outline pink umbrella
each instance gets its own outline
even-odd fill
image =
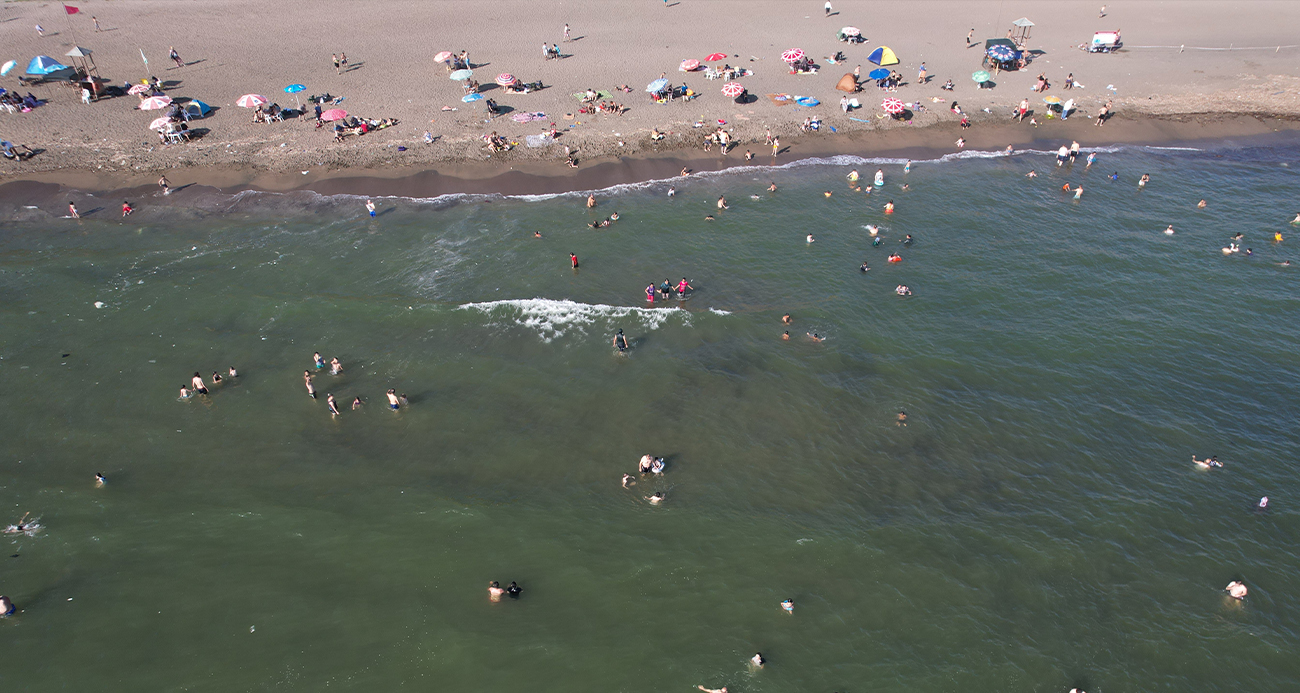
[[[341,120],[348,115],[346,111],[342,109],[331,109],[323,112],[321,116],[321,120],[329,122],[332,121]]]
[[[238,106],[246,108],[254,108],[269,103],[269,100],[264,96],[256,94],[247,94],[240,97],[237,101]]]
[[[892,98],[886,98],[882,103],[882,108],[888,113],[892,115],[897,115],[902,113],[905,108],[903,102],[899,99],[891,97]]]
[[[448,51],[444,51],[437,53],[434,57],[435,62],[445,62],[452,57],[452,53]]]
[[[727,58],[727,55],[724,53],[714,53],[707,56],[704,60],[707,62],[721,61]]]
[[[151,86],[144,84],[136,84],[129,88],[128,94],[132,95],[136,95],[144,93],[147,93],[151,91]]]
[[[793,48],[782,53],[782,61],[789,63],[793,63],[798,61],[805,57],[805,52],[798,48]]]
[[[509,86],[515,83],[517,80],[514,76],[508,73],[501,73],[496,78],[496,83],[501,86]]]
[[[149,130],[159,130],[164,128],[170,123],[170,119],[166,117],[161,117],[154,120],[149,126]]]
[[[163,96],[154,96],[141,101],[138,107],[142,110],[158,110],[166,107],[172,103],[171,97]]]
[[[724,85],[721,90],[724,95],[730,97],[736,97],[743,93],[746,89],[739,83],[731,82]]]
[[[690,59],[682,60],[679,70],[684,71],[692,71],[698,68],[700,64],[700,60]]]

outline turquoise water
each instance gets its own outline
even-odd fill
[[[0,587],[23,611],[0,622],[5,690],[691,690],[695,683],[737,691],[1285,691],[1300,687],[1296,512],[1300,310],[1290,257],[1300,149],[1107,149],[1090,172],[1041,154],[884,164],[848,158],[673,181],[600,192],[593,211],[580,194],[550,198],[381,199],[373,221],[358,198],[246,193],[200,209],[157,212],[150,195],[125,225],[109,209],[77,222],[17,211],[0,238],[0,519],[37,518],[39,531],[3,537]],[[187,377],[237,366],[241,376],[202,399],[176,398]],[[645,306],[644,285],[687,276],[696,288],[688,300]],[[315,350],[344,362],[342,376],[316,375],[320,399],[308,399],[301,380]],[[667,457],[666,475],[619,486],[645,451]],[[844,174],[882,168],[887,186],[869,197],[846,188]],[[490,604],[486,583],[521,583],[523,598]],[[1239,578],[1252,592],[1239,604],[1220,590]],[[1254,254],[1219,252],[1238,230]],[[1218,455],[1224,469],[1199,471],[1190,456]],[[383,403],[390,386],[412,402],[396,413]],[[618,327],[633,341],[622,357],[609,344]],[[602,231],[585,225],[616,210],[622,219]],[[1078,203],[1058,189],[1066,181],[1086,187]],[[324,393],[334,393],[344,415],[326,413]],[[758,650],[769,660],[761,671],[746,662]]]

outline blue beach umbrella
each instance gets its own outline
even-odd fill
[[[6,76],[16,65],[16,61],[12,60],[8,60],[0,69],[0,76]]]
[[[466,103],[471,103],[482,99],[485,97],[481,94],[477,93],[472,93],[463,97],[462,101]]]
[[[653,81],[646,86],[646,91],[650,93],[655,93],[661,91],[668,84],[668,80],[661,78]]]
[[[301,105],[296,94],[305,90],[307,88],[302,84],[292,84],[285,87],[283,91],[295,95],[295,101],[300,107]]]
[[[882,68],[878,68],[871,71],[868,75],[868,77],[874,80],[884,79],[890,75],[890,71],[886,69]]]
[[[48,56],[37,56],[30,61],[26,71],[27,75],[45,75],[68,67]]]
[[[998,61],[1009,61],[1014,59],[1016,52],[1010,46],[1000,44],[989,47],[986,54],[991,58]]]

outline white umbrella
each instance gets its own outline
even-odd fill
[[[170,119],[166,117],[161,117],[154,120],[149,126],[149,130],[159,130],[164,128],[170,123]]]
[[[147,93],[151,91],[151,86],[144,84],[135,84],[128,90],[128,94],[132,95],[136,95],[144,93]]]
[[[142,101],[138,107],[142,110],[159,110],[167,107],[172,101],[171,97],[163,96],[153,96]]]

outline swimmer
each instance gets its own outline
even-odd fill
[[[910,246],[914,241],[913,237],[909,234],[906,234],[903,240],[904,245]]]
[[[234,366],[230,366],[228,369],[228,373],[229,377],[233,378],[237,378],[238,374]]]
[[[327,407],[332,416],[340,416],[341,414],[337,407],[335,400],[332,394],[327,394]]]
[[[575,270],[579,268],[579,263],[578,259],[574,253],[570,253],[571,267]]]
[[[490,602],[499,602],[501,597],[505,592],[499,585],[497,581],[490,581],[488,589]]]
[[[1241,233],[1241,232],[1237,232],[1232,238],[1234,240],[1240,240],[1244,238],[1244,234]]]
[[[1283,237],[1281,233],[1279,232],[1275,232],[1274,238],[1274,242],[1277,243],[1283,242]]]
[[[0,595],[0,617],[7,617],[17,612],[16,607],[8,596]],[[724,688],[720,690],[725,693],[726,689]]]
[[[517,582],[512,581],[506,588],[506,592],[511,598],[518,599],[523,589],[515,583]]]
[[[1229,593],[1229,596],[1238,600],[1243,600],[1248,594],[1248,589],[1241,581],[1232,581],[1223,589]]]
[[[7,527],[3,530],[3,534],[15,534],[27,532],[34,528],[29,524],[24,524],[25,520],[30,514],[30,512],[26,512],[16,523]]]
[[[187,399],[191,397],[193,393],[189,390],[184,385],[180,388],[180,392],[179,396],[183,399]]]
[[[303,376],[308,395],[314,399],[316,398],[316,393],[311,379],[313,377],[310,372],[305,370]]]
[[[851,182],[856,182],[859,178],[859,172],[855,169],[851,170],[849,174],[847,174],[847,179]]]
[[[543,237],[539,230],[534,232],[534,237],[539,239]]]
[[[1086,159],[1086,163],[1085,170],[1091,167],[1091,166],[1095,161],[1097,157],[1096,152],[1091,152]]]
[[[1284,267],[1288,267],[1292,264],[1289,260],[1285,260],[1280,263],[1278,263],[1279,266]]]
[[[755,655],[749,659],[753,665],[761,668],[765,664],[766,660],[760,653],[755,653]]]
[[[360,397],[356,396],[351,404],[351,409],[354,411],[359,409],[362,407],[363,403]]]
[[[712,215],[706,215],[704,219],[710,221],[714,220],[714,216]]]
[[[207,395],[208,391],[199,372],[195,372],[191,381],[191,385],[195,393],[202,395]]]
[[[645,291],[646,297],[647,302],[653,303],[655,299],[655,287],[652,283],[646,287]]]
[[[1171,223],[1164,232],[1167,235],[1173,235],[1175,232],[1173,227]]]
[[[589,194],[586,204],[587,208],[594,208],[597,204],[593,194]]]
[[[816,333],[808,332],[807,336],[815,342],[824,342],[825,338]]]
[[[401,406],[405,407],[409,407],[410,403],[408,397],[406,393],[402,393],[398,395]]]
[[[1117,172],[1113,172],[1109,178],[1113,181],[1118,181],[1119,177]]]
[[[877,187],[883,186],[884,182],[884,178],[883,169],[878,169],[874,176],[873,180],[873,184]]]
[[[644,497],[647,501],[654,505],[657,505],[662,502],[665,498],[664,492],[657,492],[649,496]]]
[[[214,386],[222,384],[222,379],[219,373],[214,371],[212,375],[212,379]]]
[[[807,243],[811,244],[811,243],[815,242],[815,238],[812,234],[808,234],[806,238]]]
[[[910,188],[911,187],[907,184],[901,184],[900,186],[900,190],[905,191],[909,190]]]
[[[95,473],[95,488],[102,488],[107,482],[106,477],[101,473]]]
[[[1138,186],[1140,189],[1144,188],[1147,182],[1149,182],[1150,178],[1149,174],[1144,173],[1141,177],[1139,181]]]
[[[790,314],[784,314],[781,319],[782,322],[788,325],[793,323],[792,318]]]
[[[868,224],[870,225],[866,225],[866,229],[870,236],[875,236],[879,233],[879,229],[877,226]]]
[[[897,417],[896,425],[902,427],[907,426],[907,415],[904,410],[900,410],[900,411]]]
[[[884,213],[888,214],[892,214],[894,211],[894,204],[891,199],[884,207]]]
[[[707,688],[702,685],[697,685],[698,689],[707,693],[728,693],[727,687],[723,687],[718,689],[713,689]]]
[[[824,197],[829,198],[832,196],[832,192],[828,190],[824,192]]]
[[[1074,190],[1073,199],[1077,200],[1081,199],[1081,197],[1083,192],[1083,188],[1081,184]]]
[[[325,363],[322,357],[318,351],[313,354],[313,358],[316,368],[319,369],[324,368]]]
[[[893,263],[901,262],[902,260],[901,256],[897,253],[893,253],[887,257],[887,261]]]
[[[628,488],[636,483],[634,478],[631,474],[624,473],[622,477],[622,485],[624,488]]]
[[[674,197],[676,193],[675,187],[670,186],[669,191],[668,189],[667,196],[670,197]]]
[[[790,335],[789,331],[785,331],[782,336],[782,340],[787,341],[789,341],[790,337]]]
[[[400,408],[400,402],[395,392],[395,389],[389,389],[386,393],[390,409],[395,411]]]
[[[1244,252],[1248,256],[1254,255],[1253,254],[1253,250],[1250,248],[1246,248]]]
[[[877,236],[873,239],[872,244],[873,246],[877,246],[881,245],[882,241],[882,238]]]
[[[613,339],[613,345],[621,352],[625,351],[628,347],[627,340],[621,327]]]
[[[1030,178],[1038,177],[1036,176],[1038,175],[1035,170],[1031,170],[1031,171],[1027,173],[1025,177]]]
[[[860,272],[865,273],[869,271],[870,269],[867,262],[865,261],[861,264],[860,268]]]
[[[781,607],[788,613],[793,614],[794,604],[793,599],[787,599],[781,602]]]
[[[726,201],[725,196],[720,195],[717,201],[716,205],[718,209],[724,210],[729,208]]]
[[[1197,207],[1200,208],[1204,208],[1208,205],[1205,199],[1202,199],[1198,202]]]
[[[1067,182],[1062,186],[1061,190],[1067,192],[1071,191],[1071,187],[1069,183]]]
[[[1256,507],[1262,510],[1268,508],[1269,499],[1267,496],[1263,496],[1258,502]]]
[[[643,475],[648,474],[655,459],[651,454],[647,453],[640,458],[638,465],[638,472]]]
[[[660,475],[664,473],[665,467],[664,458],[658,457],[653,460],[650,467],[650,474]]]
[[[1293,224],[1300,224],[1300,213],[1297,213],[1295,218],[1289,223]]]
[[[776,184],[773,182],[769,184],[768,191],[770,192],[776,192],[777,188]],[[1292,223],[1300,223],[1300,214],[1297,214],[1297,221]]]
[[[372,200],[368,199],[367,200],[365,205],[370,217],[374,218],[376,215],[376,208]]]
[[[911,291],[909,287],[900,284],[896,287],[895,291],[897,295],[902,296],[906,296],[911,295]]]
[[[612,221],[610,222],[619,220],[619,215],[616,211],[610,215],[609,220]]]
[[[333,357],[330,362],[331,370],[331,375],[337,375],[341,374],[343,370],[341,364],[341,363],[337,357]]]
[[[683,294],[687,289],[694,290],[694,287],[688,283],[687,279],[684,276],[677,286],[676,289],[679,295]]]

